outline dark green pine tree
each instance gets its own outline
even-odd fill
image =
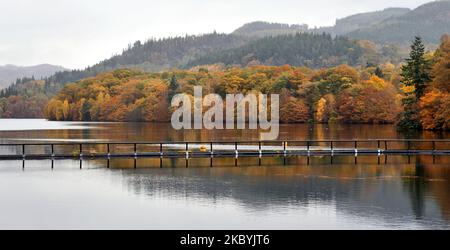
[[[81,108],[81,114],[83,121],[91,121],[91,117],[90,113],[91,105],[89,102],[90,101],[87,101],[83,102],[83,104]]]
[[[425,47],[420,37],[416,37],[411,47],[410,57],[406,60],[406,64],[402,68],[402,83],[407,86],[414,86],[416,99],[419,100],[424,94],[425,90],[427,86],[432,80],[430,72],[431,70],[431,62],[425,58]]]
[[[179,84],[175,75],[176,74],[174,74],[171,79],[169,85],[169,93],[168,97],[169,99],[169,103],[171,102],[172,98],[176,95],[177,91],[179,88]]]
[[[375,71],[374,74],[380,78],[384,78],[384,74],[382,70],[379,66],[377,66]]]
[[[430,72],[431,70],[431,62],[425,58],[425,47],[420,37],[416,37],[411,47],[410,57],[406,59],[406,63],[402,68],[402,83],[407,86],[414,86],[415,90],[414,94],[407,96],[403,101],[404,111],[401,115],[399,125],[400,127],[408,129],[420,129],[421,126],[418,102],[425,92],[425,91],[432,79]]]

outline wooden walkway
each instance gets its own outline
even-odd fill
[[[102,159],[129,158],[133,159],[144,158],[158,158],[162,160],[168,158],[186,159],[186,166],[188,166],[188,160],[194,158],[232,158],[236,159],[247,157],[257,158],[261,159],[265,157],[283,157],[286,163],[286,157],[299,156],[305,156],[309,157],[318,156],[355,156],[355,162],[358,156],[369,155],[375,156],[400,155],[405,155],[409,156],[416,155],[450,156],[450,140],[394,140],[385,139],[381,140],[314,140],[270,141],[246,141],[232,142],[228,141],[206,142],[194,141],[188,142],[184,141],[174,142],[97,142],[75,143],[22,143],[0,144],[0,149],[11,148],[15,150],[16,154],[0,154],[0,160],[24,160],[91,159]]]

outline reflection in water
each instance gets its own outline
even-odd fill
[[[450,173],[448,169],[439,180],[433,178],[426,172],[434,167],[421,165],[383,166],[347,166],[337,165],[332,167],[320,166],[286,167],[280,166],[262,167],[226,168],[211,169],[205,168],[187,170],[181,169],[168,169],[156,172],[151,170],[121,171],[128,189],[137,194],[152,197],[160,195],[191,200],[202,199],[210,200],[215,203],[219,200],[231,199],[250,210],[263,211],[269,209],[297,208],[301,210],[309,204],[335,204],[337,213],[357,215],[363,218],[376,218],[381,219],[380,224],[387,223],[395,227],[400,227],[410,219],[425,227],[441,227],[445,228],[449,226],[448,215],[448,204],[439,204],[440,197],[448,195],[439,191],[450,188]]]
[[[105,169],[102,161],[84,161],[84,170],[71,172],[75,176],[83,171],[97,182],[110,175],[104,173],[112,173],[114,178],[109,183],[115,185],[122,183],[123,188],[120,195],[135,196],[152,203],[165,203],[169,201],[177,201],[189,207],[203,207],[208,203],[214,211],[226,204],[237,210],[223,219],[244,220],[243,217],[251,215],[257,218],[253,225],[255,229],[265,215],[277,221],[277,215],[286,218],[298,216],[307,217],[313,208],[315,215],[310,218],[319,221],[332,211],[337,225],[322,225],[318,228],[372,228],[421,228],[450,229],[450,200],[447,195],[450,188],[450,168],[446,165],[424,164],[369,164],[351,165],[347,164],[323,165],[317,164],[308,166],[304,164],[285,166],[280,165],[266,166],[220,167],[216,168],[198,167],[186,169],[182,167],[124,169],[119,167],[121,160],[114,163],[116,169]],[[73,171],[77,166],[77,161],[61,164],[56,161],[56,172],[62,171],[71,165]],[[285,227],[274,223],[273,227],[307,229],[302,220],[298,222]],[[34,164],[25,168],[25,175],[36,172]],[[187,228],[197,228],[194,223]],[[90,171],[102,171],[96,174]]]
[[[210,159],[191,159],[187,170],[183,159],[165,159],[161,170],[159,159],[138,159],[134,170],[134,160],[110,160],[109,170],[105,160],[84,160],[80,171],[78,161],[55,161],[53,170],[51,161],[27,161],[24,169],[21,162],[0,162],[0,228],[88,228],[201,229],[370,229],[421,228],[450,229],[450,157],[414,156],[391,156],[379,159],[375,156],[358,157],[356,165],[354,157],[334,157],[312,157],[308,166],[306,157],[288,157],[286,167],[281,157],[264,158],[260,167],[256,158],[239,159],[238,167],[234,167],[234,159],[214,159],[214,167],[210,168]],[[0,132],[1,141],[6,142],[16,138],[45,139],[91,139],[139,141],[178,140],[258,140],[258,131],[173,131],[165,124],[116,124],[94,124],[99,128],[78,130],[10,131]],[[405,135],[389,125],[339,125],[335,126],[319,125],[288,125],[281,128],[281,139],[337,139],[448,138],[448,134],[427,132]],[[2,152],[20,152],[20,148],[0,148]],[[36,151],[49,149],[29,148]]]
[[[32,131],[3,131],[0,127],[0,136],[1,140],[5,141],[16,138],[42,139],[96,139],[121,141],[211,141],[210,140],[216,141],[227,140],[231,141],[240,140],[259,140],[260,131],[256,130],[185,130],[179,131],[172,129],[171,125],[162,123],[155,124],[149,123],[76,123],[65,125],[64,129],[51,130],[53,126],[49,126],[48,130]],[[449,138],[449,132],[441,132],[423,131],[411,133],[406,133],[398,131],[394,125],[346,125],[338,124],[332,125],[318,124],[314,125],[302,124],[280,125],[280,140],[303,140],[308,139],[312,140],[337,139],[400,139],[404,138],[425,139],[442,139]],[[21,120],[24,123],[33,123],[33,121]],[[72,125],[74,129],[66,129]],[[3,125],[3,120],[0,119],[0,124]],[[84,129],[75,129],[81,127]]]

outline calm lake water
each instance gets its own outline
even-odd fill
[[[376,157],[360,157],[355,166],[353,157],[341,156],[331,165],[328,157],[314,158],[309,166],[303,157],[290,158],[286,167],[279,159],[263,159],[263,166],[258,166],[258,159],[241,159],[238,167],[234,167],[234,161],[221,160],[221,166],[209,168],[209,161],[192,160],[187,170],[182,162],[165,160],[163,170],[152,160],[138,160],[138,169],[133,169],[133,160],[112,160],[110,169],[106,169],[106,162],[101,160],[83,161],[83,169],[79,169],[79,161],[69,160],[55,161],[52,170],[50,161],[27,161],[23,169],[22,161],[0,161],[0,229],[450,229],[450,157],[437,157],[433,165],[433,158],[426,156],[412,157],[409,164],[406,156],[390,157],[378,166]],[[27,141],[115,141],[119,140],[136,141],[160,141],[259,140],[259,131],[174,131],[166,124],[122,123],[75,123],[49,122],[41,120],[0,120],[0,143],[7,143]],[[391,125],[286,125],[281,127],[280,139],[339,139],[450,138],[448,133],[421,132],[406,134],[399,132]],[[0,147],[0,153],[18,153],[19,149],[8,147]]]

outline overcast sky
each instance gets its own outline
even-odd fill
[[[258,20],[294,24],[305,23],[311,26],[324,26],[333,25],[336,19],[357,13],[384,9],[388,7],[405,7],[414,8],[431,0],[262,0],[70,0],[0,0],[0,64],[32,65],[44,63],[56,64],[70,68],[84,68],[123,50],[128,44],[138,40],[145,40],[151,37],[162,37],[189,34],[198,34],[211,32],[215,30],[219,32],[231,32],[243,24]]]

